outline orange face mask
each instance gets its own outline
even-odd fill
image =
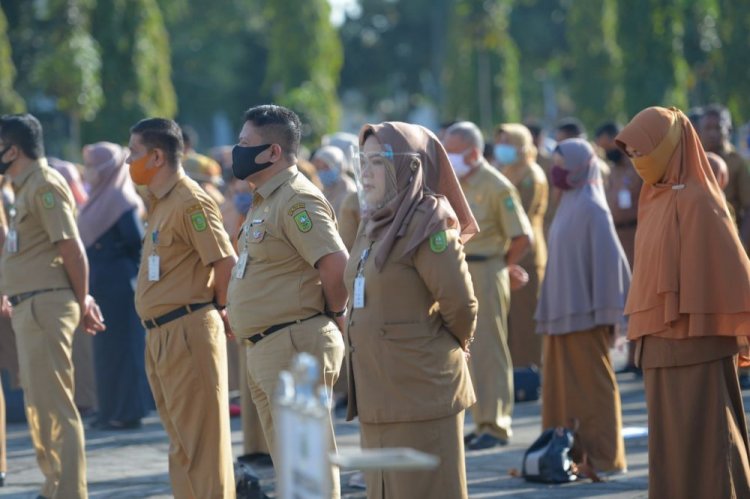
[[[131,160],[129,171],[131,178],[135,184],[145,186],[149,184],[159,169],[155,167],[147,168],[147,165],[150,155],[146,154],[141,158],[137,160]]]

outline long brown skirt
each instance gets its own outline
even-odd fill
[[[364,473],[366,482],[368,499],[415,499],[419,498],[442,499],[468,499],[463,438],[464,410],[456,415],[429,421],[377,424],[360,423],[361,443],[363,448],[407,447],[438,456],[441,461],[437,469],[426,471],[372,471]]]
[[[589,463],[599,471],[619,471],[627,469],[622,432],[621,405],[618,387],[609,357],[610,326],[602,326],[593,329],[561,335],[545,335],[543,349],[544,353],[542,387],[542,429],[559,426],[568,426],[572,420],[577,421],[576,448],[587,455]]]
[[[742,399],[734,356],[689,365],[662,367],[643,366],[649,429],[649,498],[686,498],[701,499],[750,497],[750,469],[748,453],[748,436]],[[691,350],[696,340],[660,340],[658,342],[670,342],[665,357],[679,360],[681,350]],[[706,352],[713,349],[704,340],[696,345]],[[644,358],[649,346],[648,340],[644,346]]]

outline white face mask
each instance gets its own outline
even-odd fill
[[[472,167],[465,162],[464,157],[464,153],[448,153],[448,157],[456,175],[460,179],[464,177],[472,171]]]

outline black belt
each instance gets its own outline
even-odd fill
[[[22,302],[34,296],[45,293],[57,291],[68,290],[71,288],[48,288],[19,294],[7,297],[12,306],[16,306]]]
[[[164,325],[188,314],[201,309],[209,305],[213,304],[213,302],[205,302],[207,303],[202,303],[187,305],[176,309],[156,318],[144,320],[141,322],[146,329],[153,329]]]
[[[620,229],[636,227],[637,225],[637,220],[633,220],[628,222],[616,223],[615,226],[616,229]]]
[[[465,261],[470,262],[479,262],[488,260],[490,258],[489,256],[481,255],[466,255],[465,257]]]
[[[254,344],[255,344],[265,337],[266,337],[280,330],[290,326],[296,324],[309,320],[323,314],[319,312],[307,318],[289,322],[274,325],[268,328],[262,332],[254,335],[246,339]]]

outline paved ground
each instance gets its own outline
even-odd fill
[[[514,420],[515,437],[508,447],[467,453],[467,466],[470,494],[472,498],[522,498],[526,499],[571,498],[645,498],[647,486],[647,441],[642,437],[626,440],[629,473],[604,483],[579,482],[563,486],[550,486],[531,484],[510,475],[512,469],[520,469],[523,452],[540,433],[540,407],[537,402],[516,405]],[[89,490],[92,498],[132,498],[139,497],[160,498],[171,497],[167,468],[167,438],[157,417],[154,413],[140,430],[119,432],[86,430]],[[23,499],[36,497],[42,478],[38,470],[25,424],[10,424],[8,430],[8,475],[5,488],[0,489],[0,496]],[[625,428],[646,427],[646,414],[641,381],[630,374],[618,375],[622,397],[623,419]],[[356,423],[347,423],[341,418],[337,418],[336,432],[339,446],[358,446],[358,428]],[[343,494],[346,498],[364,498],[364,492],[346,485],[354,472],[345,470],[342,474]],[[272,468],[258,468],[264,490],[273,498],[274,481]],[[232,420],[234,450],[235,456],[241,453],[240,420]],[[746,407],[750,404],[750,390],[744,394]]]

